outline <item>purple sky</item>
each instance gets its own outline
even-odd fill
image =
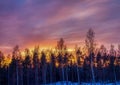
[[[16,44],[23,48],[31,46],[38,44],[41,46],[49,46],[47,47],[54,45],[59,38],[63,37],[68,45],[69,46],[73,46],[76,44],[80,44],[84,43],[86,32],[87,32],[89,28],[93,28],[96,34],[96,42],[99,44],[118,44],[120,41],[120,0],[0,0],[0,50],[6,51],[12,49]]]

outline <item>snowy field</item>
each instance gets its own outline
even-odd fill
[[[96,84],[88,83],[81,83],[81,84],[69,82],[68,83],[66,82],[56,82],[58,83],[46,84],[47,85],[120,85],[120,82],[114,83],[94,83]]]

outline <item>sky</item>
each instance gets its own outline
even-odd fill
[[[0,49],[4,52],[10,52],[12,48],[16,45],[18,45],[22,48],[29,48],[38,45],[41,47],[55,47],[56,43],[60,38],[64,38],[65,42],[68,46],[69,47],[74,47],[76,44],[81,45],[84,43],[86,33],[91,27],[95,32],[95,39],[97,44],[103,44],[107,45],[114,44],[116,45],[120,43],[120,0],[0,0]]]

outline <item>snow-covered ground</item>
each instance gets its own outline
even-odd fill
[[[49,85],[120,85],[120,82],[112,83],[94,83],[96,84],[88,83],[81,83],[81,84],[69,82],[56,82],[58,83],[46,84]]]

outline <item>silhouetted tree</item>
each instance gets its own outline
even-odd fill
[[[84,81],[89,82],[91,77],[90,73],[91,75],[91,69],[90,71],[91,68],[90,63],[90,59],[87,55],[84,60],[83,66],[83,70],[84,78],[83,76],[84,80]]]
[[[81,63],[80,58],[81,60],[82,52],[81,53],[80,49],[79,47],[76,51],[76,55],[77,67],[77,75],[79,85],[80,83],[80,71],[79,67]]]
[[[4,67],[3,66],[4,55],[0,50],[0,68]]]
[[[4,56],[3,52],[0,51],[0,85],[5,84],[7,84],[4,82],[8,82],[5,80],[7,80],[6,75],[6,70],[4,64],[4,60],[5,56]]]
[[[41,56],[41,60],[42,72],[42,78],[43,84],[46,84],[47,83],[46,78],[46,76],[47,64],[46,56],[44,52],[42,52]]]
[[[120,45],[118,45],[118,49],[116,50],[115,51],[114,45],[111,45],[109,52],[104,45],[101,45],[100,48],[95,49],[95,42],[94,37],[95,39],[95,34],[93,30],[91,29],[89,29],[86,36],[85,45],[86,43],[85,47],[81,48],[76,47],[75,50],[76,51],[69,52],[62,37],[57,43],[56,50],[47,50],[41,51],[38,46],[32,51],[28,49],[25,49],[24,54],[23,52],[21,53],[18,45],[14,47],[12,55],[7,56],[2,52],[0,50],[0,85],[37,85],[41,84],[43,85],[51,83],[51,85],[55,82],[64,81],[68,82],[69,81],[74,82],[78,82],[79,85],[83,82],[89,82],[90,84],[91,80],[94,85],[96,83],[94,82],[99,82],[102,84],[104,84],[108,82],[113,82],[111,83],[118,84],[115,82],[120,81]],[[68,85],[69,85],[69,83],[65,83]],[[62,82],[61,85],[63,84]],[[87,49],[87,53],[86,51]]]
[[[56,80],[56,65],[55,67],[56,61],[54,53],[51,53],[50,58],[50,83],[57,81]]]
[[[10,65],[11,65],[10,67],[12,74],[11,72],[12,77],[11,75],[12,79],[12,85],[19,85],[19,60],[21,59],[20,50],[18,45],[16,45],[13,50],[12,59],[12,61]]]
[[[32,63],[29,49],[25,49],[25,59],[23,63],[24,73],[24,79],[25,81],[24,80],[25,85],[30,85],[30,75],[31,63]],[[27,81],[26,82],[26,80],[27,80]]]
[[[62,79],[64,81],[65,78],[64,78],[64,58],[63,58],[66,50],[66,45],[64,44],[64,41],[63,38],[62,38],[58,41],[58,43],[57,43],[57,48],[59,50],[58,61],[59,62],[59,65],[61,69],[60,69],[62,71]],[[61,76],[61,75],[60,76]],[[60,78],[61,78],[61,77]]]
[[[110,80],[116,82],[116,76],[114,63],[115,61],[116,51],[114,49],[114,45],[111,45],[110,52],[110,63],[109,68],[110,76]]]
[[[59,38],[61,39],[57,42],[57,49],[60,51],[64,51],[66,48],[66,44],[65,46],[63,38]]]
[[[95,82],[95,78],[93,66],[93,57],[95,56],[92,56],[94,52],[95,47],[95,43],[94,39],[95,35],[94,31],[91,29],[89,29],[86,36],[86,40],[84,41],[86,41],[86,45],[88,52],[89,56],[90,54],[90,59],[91,63],[90,61],[91,65],[92,76],[92,80],[94,84]]]
[[[38,68],[39,64],[39,46],[37,47],[35,47],[33,54],[33,64],[34,68],[35,72],[34,70],[35,76],[35,85],[38,85],[38,81],[39,83],[38,78],[38,70],[39,66]]]

